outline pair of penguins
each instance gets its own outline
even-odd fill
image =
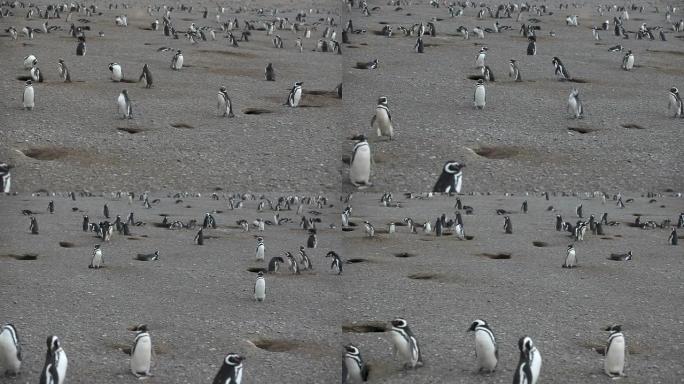
[[[405,368],[413,369],[423,365],[422,355],[416,338],[405,319],[398,318],[391,321],[390,337],[394,348],[394,356],[399,355],[405,362]],[[476,319],[467,330],[475,333],[475,349],[478,368],[478,372],[494,372],[498,364],[498,348],[495,337],[491,328],[484,320]],[[540,353],[529,336],[522,336],[518,342],[520,357],[514,375],[513,384],[536,384],[540,376],[542,364],[542,358]],[[624,363],[626,348],[625,340],[620,325],[611,325],[604,330],[610,332],[605,350],[604,373],[610,377],[617,377],[624,376]],[[360,350],[355,346],[350,344],[345,346],[342,368],[342,384],[366,382],[370,373],[364,362]]]
[[[6,324],[0,330],[0,375],[15,376],[19,374],[22,362],[22,351],[18,332],[12,324]],[[39,384],[61,384],[65,382],[68,364],[68,358],[57,336],[52,335],[47,338],[47,349],[45,362],[40,377]],[[131,351],[130,370],[136,377],[140,378],[152,376],[150,372],[151,368],[152,346],[151,340],[147,325],[142,324],[129,329],[137,333]],[[213,384],[241,384],[244,357],[234,353],[230,353],[225,357],[221,367],[213,380]]]

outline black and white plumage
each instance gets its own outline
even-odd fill
[[[388,105],[388,98],[385,96],[381,96],[378,100],[376,108],[375,113],[371,120],[371,127],[376,126],[377,128],[377,136],[379,137],[383,136],[388,137],[391,141],[393,137],[393,127],[392,120]]]
[[[555,68],[555,72],[554,73],[558,76],[559,80],[570,80],[570,76],[569,73],[566,68],[558,57],[553,57],[552,62]]]
[[[58,69],[59,75],[62,80],[63,81],[67,83],[71,82],[71,78],[69,70],[66,64],[62,58],[58,59]]]
[[[181,70],[183,65],[184,59],[183,55],[181,51],[182,50],[177,50],[177,51],[173,57],[171,63],[171,68],[175,70]]]
[[[684,117],[684,103],[678,90],[675,86],[669,89],[668,98],[668,110],[670,114],[674,117]]]
[[[532,384],[532,378],[531,365],[530,363],[528,351],[526,351],[523,342],[524,337],[519,340],[519,347],[520,355],[516,370],[514,374],[513,384]]]
[[[486,92],[483,79],[479,79],[476,84],[476,87],[474,92],[473,99],[474,107],[478,109],[484,109],[486,102]]]
[[[111,80],[114,82],[120,82],[122,81],[124,77],[121,65],[117,63],[110,63],[108,67],[111,73]]]
[[[462,170],[466,165],[452,160],[446,162],[439,177],[432,190],[433,192],[448,193],[460,193],[462,186],[462,177],[463,175]]]
[[[16,328],[11,324],[7,324],[0,328],[0,375],[15,376],[20,373],[20,370],[22,362],[22,354],[20,340]]]
[[[483,320],[478,319],[473,322],[468,330],[475,333],[475,352],[478,363],[478,372],[495,372],[498,362],[498,347],[493,332],[487,323]]]
[[[531,36],[528,38],[527,55],[536,55],[536,49],[537,51],[536,44],[536,38],[535,36]]]
[[[424,43],[421,37],[418,37],[414,46],[414,51],[417,53],[424,53]]]
[[[229,353],[225,358],[221,367],[213,380],[212,384],[242,384],[243,368],[243,364],[244,358],[238,354],[234,353]]]
[[[584,114],[583,105],[581,100],[579,96],[579,89],[573,88],[570,93],[568,100],[568,111],[573,114],[574,118],[579,119],[583,118]]]
[[[276,78],[274,69],[272,63],[268,63],[268,64],[265,69],[265,80],[268,81],[276,81]]]
[[[134,340],[131,350],[130,369],[131,373],[137,377],[147,377],[152,376],[150,372],[151,368],[152,348],[151,338],[146,324],[141,324],[131,330],[138,332]]]
[[[32,67],[30,70],[30,76],[33,82],[37,82],[42,83],[44,80],[42,73],[38,67]]]
[[[364,361],[358,348],[351,344],[345,346],[345,352],[342,361],[342,384],[347,384],[363,382],[367,381],[369,373],[368,367],[366,366]]]
[[[301,274],[299,264],[293,255],[289,252],[285,252],[285,255],[288,262],[288,268],[290,272],[297,275]]]
[[[287,102],[286,100],[286,105],[290,106],[291,107],[298,107],[302,96],[302,86],[303,82],[295,82],[288,95]]]
[[[379,68],[378,67],[379,62],[378,58],[368,62],[357,62],[355,68],[360,69],[366,69],[370,70]]]
[[[264,276],[262,271],[259,271],[255,282],[254,289],[253,294],[254,292],[254,299],[259,302],[264,301],[266,293],[266,285]]]
[[[562,266],[564,268],[573,268],[577,266],[576,251],[573,245],[569,245],[566,250],[566,255],[565,260]]]
[[[485,66],[486,56],[486,51],[487,53],[488,49],[486,46],[481,48],[476,59],[476,68],[480,68]]]
[[[485,64],[485,66],[481,68],[482,80],[490,82],[494,82],[495,78],[493,72],[489,66]]]
[[[98,269],[104,267],[104,260],[101,248],[99,244],[98,244],[94,246],[91,261],[89,268],[94,269]]]
[[[203,245],[204,239],[203,228],[200,228],[199,230],[193,239],[195,244],[199,245]]]
[[[334,251],[329,251],[326,255],[326,257],[331,257],[332,259],[331,265],[330,269],[336,271],[336,274],[340,276],[343,271],[343,269],[341,257]]]
[[[511,234],[513,233],[512,224],[511,220],[509,216],[504,216],[504,223],[503,227],[506,234]]]
[[[364,221],[364,228],[365,232],[368,237],[374,237],[375,231],[374,227],[370,222],[366,221]]]
[[[285,262],[283,258],[279,256],[276,256],[271,258],[268,265],[268,270],[267,268],[268,273],[277,273],[279,269],[280,264],[284,263]]]
[[[678,237],[677,233],[676,228],[672,227],[670,234],[668,238],[668,244],[673,245],[678,245]]]
[[[352,184],[358,187],[365,187],[371,185],[370,180],[372,157],[370,147],[365,136],[361,135],[358,139],[358,142],[355,144],[351,158],[349,176],[350,174],[350,180]]]
[[[610,332],[605,352],[604,369],[605,374],[611,377],[617,377],[624,376],[624,370],[626,346],[625,339],[620,325],[613,325],[606,328],[605,330]]]
[[[59,340],[57,336],[49,336],[47,339],[47,351],[44,366],[41,374],[39,384],[64,384],[68,365],[68,360],[66,354],[62,348]]]
[[[622,64],[621,68],[628,71],[632,69],[634,66],[635,57],[630,49],[623,57]]]
[[[526,355],[527,364],[529,367],[530,378],[528,384],[536,384],[539,378],[541,370],[542,364],[542,360],[541,355],[530,337],[526,336],[519,339],[519,350]]]
[[[318,242],[316,231],[316,230],[312,228],[312,229],[309,230],[309,235],[307,239],[307,248],[317,248]]]
[[[25,87],[22,96],[22,105],[25,110],[32,110],[35,106],[35,95],[31,80],[26,80]]]
[[[30,217],[30,222],[29,229],[31,233],[31,234],[38,235],[39,233],[39,229],[37,221],[37,219],[33,216]]]
[[[225,117],[233,118],[234,117],[232,101],[228,95],[226,87],[222,86],[219,90],[217,97],[218,101],[217,106],[219,115]]]
[[[150,67],[148,64],[144,64],[141,75],[140,76],[138,80],[139,81],[144,80],[146,89],[147,88],[151,88],[153,85],[153,77],[151,72]]]
[[[265,258],[265,247],[264,242],[262,237],[257,237],[257,244],[255,252],[255,259],[258,260],[263,261]]]
[[[406,320],[401,318],[397,318],[391,321],[390,337],[394,347],[394,356],[399,355],[405,362],[403,367],[412,369],[423,365],[422,357],[418,343]]]
[[[159,260],[159,251],[155,249],[155,252],[148,254],[142,254],[138,253],[134,259],[136,260],[143,261],[155,261]],[[126,225],[128,224],[123,224]]]
[[[87,47],[86,44],[85,37],[81,36],[77,44],[76,53],[77,56],[85,56],[86,54]]]
[[[126,89],[123,89],[117,99],[118,112],[122,119],[132,119],[132,104]]]

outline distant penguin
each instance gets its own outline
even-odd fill
[[[486,102],[486,96],[484,83],[482,79],[479,79],[477,82],[473,97],[474,107],[478,109],[484,109]]]
[[[498,363],[498,347],[493,332],[487,323],[482,320],[478,319],[473,322],[468,330],[469,331],[475,332],[475,353],[478,364],[478,372],[482,372],[485,371],[490,373],[495,371]]]
[[[528,384],[532,383],[533,376],[532,378],[531,366],[528,351],[526,351],[524,346],[522,342],[524,338],[520,338],[519,345],[520,355],[516,370],[514,374],[513,384]]]
[[[203,245],[204,237],[203,232],[203,228],[200,228],[195,237],[194,238],[194,243],[198,245]]]
[[[140,76],[138,80],[139,81],[144,80],[146,89],[147,88],[151,88],[153,85],[153,79],[152,74],[150,68],[148,64],[144,64],[141,75]]]
[[[298,107],[301,99],[302,93],[302,86],[303,82],[295,82],[291,90],[290,91],[287,99],[286,104],[287,105],[291,107]]]
[[[83,232],[87,232],[89,227],[89,218],[86,214],[85,216],[84,214],[82,224],[82,228]]]
[[[480,68],[485,66],[486,54],[487,50],[488,52],[488,47],[482,47],[480,50],[476,59],[476,68]]]
[[[584,205],[580,204],[576,207],[576,214],[578,218],[583,218],[583,206]]]
[[[617,377],[624,376],[624,370],[626,346],[625,339],[620,325],[612,325],[604,330],[611,332],[607,344],[605,351],[604,370],[605,374],[611,377]]]
[[[342,371],[342,384],[366,382],[369,375],[369,371],[364,361],[358,348],[351,344],[345,346],[345,352],[343,356]]]
[[[132,119],[132,104],[126,89],[123,89],[117,99],[118,112],[122,119]]]
[[[64,384],[68,365],[68,360],[66,354],[62,348],[57,336],[49,336],[47,339],[47,349],[45,362],[43,370],[42,369],[39,384]]]
[[[366,187],[371,185],[370,180],[372,157],[370,147],[365,136],[362,135],[354,146],[350,164],[350,180],[353,185],[359,187]]]
[[[329,251],[326,255],[325,257],[331,257],[332,259],[330,269],[335,271],[337,275],[341,275],[343,271],[342,261],[339,255],[334,251]]]
[[[220,116],[232,118],[235,117],[233,110],[232,101],[228,95],[226,87],[222,86],[220,88],[217,96],[218,100],[218,113]]]
[[[611,253],[611,254],[608,259],[610,260],[617,261],[628,261],[632,260],[633,256],[632,251],[628,251],[628,253],[624,254],[619,254]]]
[[[414,51],[418,53],[424,53],[424,45],[423,41],[421,37],[418,37],[416,42],[414,46]]]
[[[91,261],[89,268],[94,269],[98,269],[104,266],[104,260],[103,256],[102,251],[99,244],[95,245],[93,251]]]
[[[32,234],[37,235],[39,234],[39,230],[37,220],[35,217],[31,216],[30,219],[30,223],[29,230],[30,230]]]
[[[390,337],[394,348],[394,354],[395,356],[399,355],[405,362],[404,367],[412,369],[423,365],[422,357],[418,343],[416,338],[410,329],[406,320],[401,318],[397,318],[391,321]]]
[[[552,62],[555,68],[555,74],[558,76],[559,80],[570,80],[570,76],[569,73],[566,68],[558,57],[553,57]]]
[[[264,244],[263,239],[262,237],[258,237],[257,240],[257,245],[255,253],[255,259],[258,260],[263,261],[265,257],[265,248]]]
[[[35,98],[34,91],[31,80],[26,80],[25,87],[22,96],[23,109],[31,111],[35,106]]]
[[[11,324],[7,324],[0,328],[0,374],[3,374],[7,376],[15,376],[20,373],[22,358],[21,346],[18,334],[15,327]]]
[[[268,63],[268,64],[265,69],[265,80],[268,81],[276,81],[276,77],[274,69],[272,63]]]
[[[142,254],[138,253],[134,258],[135,260],[142,261],[154,261],[159,260],[159,250],[154,250],[156,251],[150,254]],[[124,225],[123,223],[124,229],[124,235],[125,233],[125,227],[126,229],[128,225],[126,222]]]
[[[271,258],[268,265],[268,273],[277,273],[279,269],[279,265],[285,262],[283,258],[279,256],[276,256]]]
[[[33,55],[29,55],[25,57],[24,56],[23,64],[24,68],[28,70],[36,66],[37,66],[38,62],[37,58]]]
[[[179,70],[182,69],[184,58],[182,54],[181,50],[177,50],[176,54],[173,56],[171,64],[171,68],[175,70]]]
[[[485,81],[490,82],[494,82],[495,78],[493,73],[491,69],[488,65],[485,65],[485,66],[481,68],[482,79]]]
[[[573,88],[570,93],[568,100],[568,110],[573,114],[576,119],[580,119],[583,118],[583,105],[579,97],[579,90]]]
[[[300,246],[299,255],[300,253],[300,261],[301,265],[304,270],[313,270],[313,267],[311,262],[308,256],[305,251],[305,248],[302,246]]]
[[[85,56],[87,47],[86,46],[85,37],[81,36],[79,39],[76,50],[76,55],[79,56]]]
[[[564,262],[562,266],[564,268],[573,268],[577,266],[576,252],[574,247],[573,245],[569,245],[566,250],[566,257]]]
[[[259,271],[256,279],[253,294],[254,292],[254,299],[259,302],[264,301],[265,297],[266,288],[265,279],[262,271]]]
[[[521,210],[523,213],[527,213],[528,211],[528,203],[526,199],[525,202],[524,200],[521,206]]]
[[[503,227],[506,234],[511,234],[513,233],[512,224],[509,216],[504,216],[504,225]]]
[[[133,329],[138,332],[135,338],[131,349],[130,370],[132,374],[139,378],[152,376],[150,372],[151,367],[152,347],[151,339],[146,325],[142,324]]]
[[[622,69],[628,71],[632,69],[634,65],[634,61],[635,59],[633,54],[631,50],[630,50],[624,55],[622,63]]]
[[[234,353],[229,353],[225,358],[223,363],[211,384],[242,384],[243,368],[243,357]]]
[[[672,227],[671,232],[668,239],[668,244],[673,245],[678,245],[678,241],[677,232],[675,227]]]
[[[462,177],[463,175],[462,170],[466,165],[456,161],[447,161],[444,165],[441,173],[437,181],[432,190],[433,192],[448,193],[460,193],[462,186]]]
[[[377,136],[379,137],[383,136],[388,137],[391,141],[393,137],[393,126],[390,112],[388,106],[388,99],[386,96],[382,96],[378,99],[378,103],[376,107],[375,113],[371,120],[371,127],[377,126]]]
[[[111,80],[114,82],[121,82],[123,79],[123,74],[121,65],[117,63],[110,63],[108,67],[111,73]]]
[[[536,55],[536,37],[534,36],[530,36],[528,39],[527,55]]]
[[[289,252],[285,252],[286,257],[289,265],[288,266],[288,270],[294,274],[299,275],[301,274],[300,267],[299,269],[299,264],[293,255]]]
[[[675,117],[684,117],[684,104],[677,87],[673,87],[669,89],[668,100],[668,109],[669,113]]]
[[[63,59],[60,58],[58,61],[58,69],[60,77],[61,78],[63,82],[70,83],[71,81],[70,73],[68,68],[66,64]]]
[[[42,73],[38,67],[32,67],[30,70],[30,76],[33,82],[37,82],[42,83],[44,80]]]
[[[317,246],[317,239],[316,230],[314,229],[310,229],[309,231],[309,235],[307,241],[307,248],[316,248]]]

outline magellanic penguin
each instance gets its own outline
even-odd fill
[[[42,83],[44,80],[42,73],[38,67],[32,67],[30,70],[30,76],[32,80],[32,81]]]
[[[292,88],[289,93],[286,103],[286,105],[287,105],[291,107],[298,107],[299,104],[301,99],[302,93],[302,86],[303,82],[295,82]]]
[[[268,63],[268,64],[265,69],[265,80],[268,81],[276,81],[276,78],[274,69],[272,63]]]
[[[406,320],[401,318],[397,318],[391,321],[390,337],[394,347],[394,356],[399,355],[405,362],[404,367],[412,369],[423,365],[422,357],[417,340],[410,329]]]
[[[220,88],[217,96],[218,100],[218,112],[220,116],[232,118],[235,117],[233,110],[232,101],[228,95],[226,87],[222,86]]]
[[[255,282],[254,291],[254,299],[259,302],[264,301],[265,297],[266,285],[264,276],[262,271],[259,271]]]
[[[481,78],[477,82],[473,97],[474,107],[478,109],[484,109],[486,102],[486,96],[484,82]]]
[[[534,36],[529,36],[528,39],[529,43],[528,44],[527,51],[527,55],[536,55],[536,37]]]
[[[257,245],[255,253],[255,257],[257,261],[258,260],[263,261],[265,258],[265,248],[264,244],[263,239],[262,237],[258,237],[257,240]]]
[[[279,256],[276,256],[271,258],[268,265],[268,273],[277,273],[279,269],[279,265],[285,262],[283,258]]]
[[[99,244],[95,244],[92,255],[91,262],[89,266],[89,268],[94,269],[98,269],[104,266],[104,259],[102,253],[102,251]]]
[[[677,232],[675,227],[672,227],[671,232],[668,238],[668,244],[673,245],[678,245],[678,239]]]
[[[449,193],[460,193],[462,185],[462,175],[463,177],[462,169],[466,166],[456,161],[447,161],[444,165],[441,173],[436,183],[433,188],[432,192]]]
[[[577,120],[583,118],[583,105],[579,97],[579,90],[573,88],[570,93],[568,100],[568,111],[572,113]]]
[[[243,368],[243,362],[245,358],[235,353],[229,353],[225,358],[223,363],[212,383],[213,384],[242,384]]]
[[[58,69],[60,77],[63,81],[67,83],[71,82],[71,79],[69,70],[66,64],[62,58],[58,59]]]
[[[553,57],[552,62],[555,68],[555,74],[558,76],[559,80],[570,80],[570,76],[569,73],[566,68],[558,57]]]
[[[353,185],[359,187],[366,187],[371,185],[370,180],[372,157],[370,147],[365,136],[362,135],[354,146],[350,164],[350,180]]]
[[[574,247],[573,245],[569,245],[566,250],[566,257],[564,262],[562,266],[564,268],[573,268],[577,266],[576,252]]]
[[[117,63],[110,63],[108,67],[111,73],[111,80],[114,82],[121,82],[123,79],[123,74],[121,65]]]
[[[126,89],[121,91],[121,92],[117,100],[118,110],[119,115],[121,115],[123,119],[132,119],[132,104],[129,97],[128,93]]]
[[[336,271],[337,276],[342,274],[343,270],[342,261],[339,255],[334,251],[329,251],[326,255],[325,257],[331,257],[332,259],[331,265],[330,269]]]
[[[531,374],[531,379],[528,384],[536,384],[539,378],[541,370],[542,364],[542,360],[541,355],[530,337],[524,336],[519,341],[519,349],[526,352]]]
[[[613,325],[606,328],[605,330],[611,332],[610,336],[609,336],[605,352],[604,369],[605,374],[611,377],[615,377],[624,376],[625,355],[626,347],[624,336],[621,330],[621,325]]]
[[[135,260],[142,261],[154,261],[159,260],[159,251],[155,249],[155,252],[148,254],[144,254],[138,253],[134,258]],[[127,223],[123,225],[125,226],[129,225]]]
[[[498,363],[498,349],[496,341],[492,331],[488,324],[482,320],[478,319],[473,322],[468,330],[469,331],[475,332],[475,351],[478,364],[478,372],[486,371],[491,373],[495,371]]]
[[[628,71],[632,69],[634,65],[634,61],[635,59],[633,54],[631,50],[630,50],[623,56],[622,66],[621,66],[623,70],[627,70]]]
[[[343,356],[342,367],[342,384],[366,382],[369,375],[369,371],[364,361],[358,348],[351,344],[345,346],[345,352]]]
[[[531,368],[530,360],[528,352],[523,344],[524,337],[519,340],[519,345],[520,355],[518,364],[516,370],[514,374],[513,384],[531,384],[533,379]]]
[[[182,68],[184,59],[181,50],[177,50],[176,54],[173,56],[171,64],[171,68],[175,70],[179,70]]]
[[[147,325],[143,324],[131,329],[138,332],[135,338],[131,350],[130,369],[131,373],[137,377],[145,377],[152,376],[150,372],[151,367],[152,347],[151,339],[148,330]]]
[[[29,229],[31,232],[31,234],[38,235],[39,233],[39,229],[38,225],[37,220],[34,216],[31,216],[30,219],[30,224]]]
[[[28,70],[36,66],[37,66],[38,62],[37,58],[33,55],[29,55],[25,57],[23,61],[23,65],[26,70]]]
[[[39,384],[64,384],[68,365],[68,360],[66,355],[60,344],[60,342],[57,336],[49,336],[47,339],[47,349],[45,363],[41,374]]]
[[[503,227],[506,234],[511,234],[513,233],[512,224],[511,220],[509,216],[504,216],[504,225]]]
[[[684,117],[684,103],[678,90],[679,89],[675,87],[671,87],[669,91],[668,98],[668,107],[669,113],[673,115],[673,117]]]
[[[141,75],[140,76],[138,80],[139,81],[144,80],[145,82],[145,87],[147,88],[151,88],[153,84],[153,79],[152,74],[150,68],[148,64],[144,64]]]
[[[15,327],[11,324],[5,324],[0,330],[0,374],[3,374],[7,376],[15,376],[20,373],[22,358],[21,347],[19,337]]]
[[[377,136],[379,137],[384,136],[389,137],[389,140],[392,140],[393,136],[393,126],[390,112],[388,106],[388,98],[385,96],[381,96],[378,100],[375,113],[371,120],[371,128],[375,125],[377,126]]]
[[[26,80],[25,86],[22,97],[23,108],[30,111],[35,107],[35,96],[34,91],[31,80]]]
[[[421,37],[418,37],[414,47],[415,52],[420,53],[424,53],[424,43]]]
[[[76,55],[79,56],[85,56],[87,47],[86,46],[85,38],[84,36],[80,36],[78,40],[78,42],[76,50]]]
[[[476,59],[476,67],[479,68],[486,66],[485,65],[486,53],[489,49],[485,46],[480,49],[480,50]]]

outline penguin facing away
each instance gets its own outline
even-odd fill
[[[350,180],[353,185],[359,187],[366,187],[371,185],[370,180],[372,157],[370,147],[365,136],[362,135],[354,146],[350,164]]]

